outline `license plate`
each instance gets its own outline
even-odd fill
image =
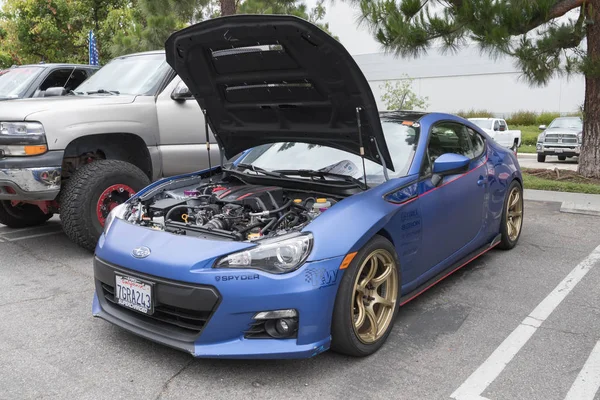
[[[119,305],[129,308],[144,314],[151,315],[153,311],[152,284],[147,282],[142,281],[136,278],[115,274],[115,299]]]
[[[563,149],[554,149],[554,152],[557,153],[563,153]]]

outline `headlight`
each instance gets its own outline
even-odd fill
[[[115,218],[122,219],[124,218],[128,210],[128,204],[124,203],[126,204],[121,204],[116,207],[110,212],[105,221],[104,228],[104,234],[106,235],[108,232]]]
[[[538,135],[537,142],[543,142],[545,137],[545,132],[543,132]]]
[[[41,123],[37,122],[0,122],[0,150],[3,155],[8,156],[26,156],[44,154],[47,150],[46,139],[44,129]]]
[[[0,122],[0,134],[5,135],[43,135],[45,132],[42,124],[37,122]]]
[[[577,135],[579,145],[580,144],[582,144],[582,132],[580,132]]]
[[[267,239],[259,242],[258,246],[244,251],[231,254],[220,259],[215,264],[214,268],[257,269],[272,273],[279,274],[293,271],[301,266],[308,256],[312,248],[313,238],[311,233],[303,234],[296,233],[271,239]]]

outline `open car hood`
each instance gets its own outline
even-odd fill
[[[383,160],[389,169],[394,170],[382,129],[374,96],[366,79],[354,60],[341,43],[316,26],[298,17],[277,15],[236,15],[207,20],[172,34],[166,42],[166,60],[188,86],[207,116],[210,126],[225,154],[229,159],[240,152],[258,145],[279,142],[304,142],[328,146],[359,155],[362,140],[366,158],[381,164]],[[362,135],[359,136],[356,107],[362,108],[360,115]]]

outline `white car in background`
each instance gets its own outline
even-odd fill
[[[506,122],[504,119],[492,118],[469,118],[470,121],[482,129],[499,144],[512,150],[516,153],[521,144],[521,130],[509,130]]]

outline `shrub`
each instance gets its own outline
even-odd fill
[[[471,118],[494,118],[494,114],[491,112],[487,110],[478,110],[472,109],[470,110],[460,110],[455,113],[455,115],[457,115],[461,117],[466,119]]]
[[[537,116],[536,125],[548,125],[556,118],[561,117],[560,113],[556,112],[543,112]]]
[[[512,114],[506,121],[508,125],[520,125],[522,126],[535,125],[537,120],[537,116],[535,112],[527,111],[522,110]]]

